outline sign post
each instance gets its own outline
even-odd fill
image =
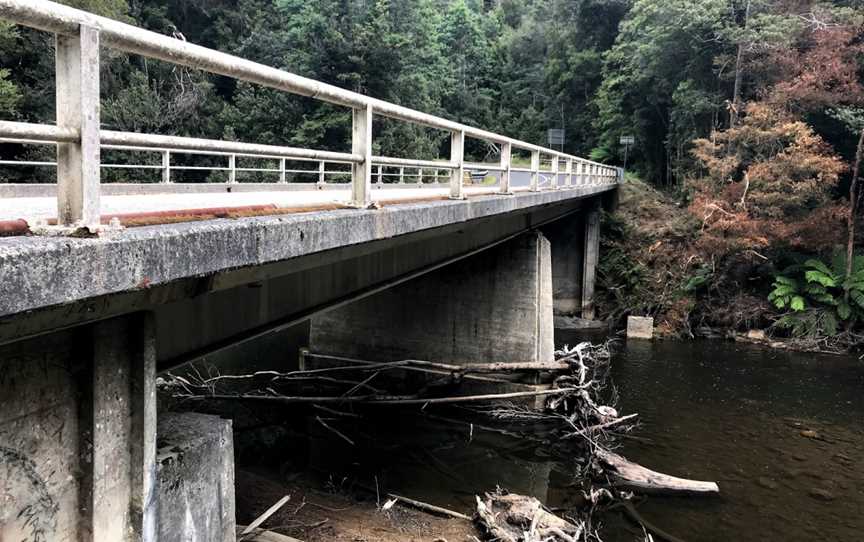
[[[621,136],[619,140],[620,144],[625,146],[625,151],[623,167],[622,170],[626,176],[627,158],[628,160],[629,147],[635,143],[635,137],[631,135],[626,136]]]

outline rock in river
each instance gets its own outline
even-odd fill
[[[813,498],[819,500],[828,502],[832,501],[836,498],[832,493],[827,490],[818,488],[814,488],[809,491],[809,495]]]

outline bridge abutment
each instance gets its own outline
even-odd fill
[[[156,480],[155,459],[156,431],[154,326],[148,313],[138,313],[0,347],[0,495],[5,496],[0,509],[0,540],[112,541],[155,540],[156,516]]]
[[[233,493],[233,448],[230,422],[206,415],[170,415],[162,429],[172,444],[157,466],[156,355],[155,327],[151,313],[139,312],[0,347],[0,540],[39,540],[63,542],[153,542],[157,540],[226,541],[234,540]]]
[[[314,317],[311,324],[310,345],[314,352],[373,360],[421,359],[444,363],[505,362],[542,362],[554,360],[551,249],[549,241],[539,232],[529,232],[490,249],[380,293]]]

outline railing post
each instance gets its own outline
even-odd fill
[[[567,158],[565,164],[566,186],[572,186],[573,176],[573,161],[571,158]]]
[[[372,135],[373,113],[372,106],[367,106],[353,109],[352,153],[361,156],[361,162],[352,164],[352,191],[350,205],[359,208],[366,208],[371,201],[372,148]]]
[[[530,190],[533,191],[539,191],[539,180],[540,158],[540,153],[537,149],[531,152],[531,167]]]
[[[318,163],[318,178],[317,183],[320,187],[325,184],[325,163],[323,160]]]
[[[404,184],[404,167],[400,167],[399,170],[399,181],[398,179],[399,184]]]
[[[465,134],[463,130],[451,132],[451,153],[450,160],[454,167],[451,171],[450,184],[450,199],[464,199],[463,183],[464,177],[464,144]]]
[[[236,183],[236,154],[229,154],[229,176],[228,183],[232,184]]]
[[[511,187],[512,152],[512,146],[510,142],[501,143],[500,154],[500,166],[504,169],[501,171],[500,192],[502,194],[512,194]]]
[[[170,150],[162,150],[162,183],[167,184],[171,184],[170,161]]]
[[[378,166],[377,173],[377,184],[380,186],[384,185],[383,184],[383,166],[379,164]]]
[[[552,172],[551,183],[551,189],[557,189],[558,187],[559,161],[558,155],[557,155],[552,158],[551,168]]]
[[[100,222],[100,82],[99,30],[82,25],[77,36],[56,35],[56,122],[59,127],[71,128],[81,133],[78,143],[57,143],[58,225],[98,226]]]
[[[420,185],[422,185],[423,179],[423,168],[419,166],[418,171],[417,184]]]
[[[286,167],[286,158],[280,158],[279,163],[279,182],[283,184],[287,182]]]

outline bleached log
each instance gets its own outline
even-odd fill
[[[595,453],[598,459],[608,467],[615,485],[631,488],[645,493],[666,494],[710,495],[719,494],[719,486],[714,482],[691,480],[671,476],[651,470],[630,461],[617,454],[598,448]]]

